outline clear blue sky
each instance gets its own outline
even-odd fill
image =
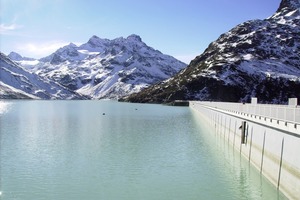
[[[138,34],[146,44],[165,53],[180,59],[187,63],[197,55],[201,54],[209,44],[211,42],[217,39],[219,35],[229,30],[238,24],[251,19],[263,19],[272,15],[278,8],[281,0],[168,0],[0,0],[0,50],[6,54],[14,50],[24,56],[38,58],[48,55],[60,47],[72,42],[78,44],[87,42],[92,35],[96,35],[102,38],[113,39],[119,37],[126,37],[131,34]]]

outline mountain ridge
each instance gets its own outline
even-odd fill
[[[8,56],[0,52],[0,86],[1,90],[0,95],[1,98],[9,98],[16,99],[20,98],[31,99],[87,99],[87,98],[69,90],[66,88],[52,81],[46,80],[40,77],[35,74],[31,73],[15,62],[11,60]]]
[[[78,46],[72,43],[60,48],[56,51],[48,56],[42,58],[32,65],[31,63],[27,64],[24,61],[17,61],[20,63],[25,63],[23,66],[27,69],[45,79],[51,80],[56,82],[71,90],[83,95],[96,99],[108,98],[111,99],[116,99],[134,92],[137,92],[155,83],[166,79],[175,74],[187,65],[171,56],[163,54],[159,51],[149,46],[143,42],[140,36],[133,34],[125,38],[121,37],[112,40],[100,38],[94,34],[86,43]]]
[[[270,103],[280,103],[287,102],[288,97],[295,97],[300,98],[300,28],[300,15],[299,10],[300,4],[298,0],[283,0],[275,14],[264,20],[253,20],[247,21],[235,27],[229,31],[221,35],[216,41],[212,42],[202,54],[198,56],[183,70],[171,78],[148,88],[139,93],[130,96],[124,99],[125,101],[138,102],[163,103],[177,100],[199,100],[241,102],[248,102],[252,97],[256,96],[261,102]]]

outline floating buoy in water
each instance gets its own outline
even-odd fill
[[[101,114],[104,115],[105,115],[105,113]]]

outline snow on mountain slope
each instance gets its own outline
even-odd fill
[[[18,61],[24,60],[25,61],[33,61],[36,59],[25,57],[23,57],[19,54],[15,52],[11,52],[8,56],[11,60]]]
[[[0,99],[39,99],[39,98],[33,95],[27,93],[21,90],[19,90],[11,86],[6,84],[1,81],[0,82]]]
[[[146,87],[153,84],[171,77],[186,66],[185,64],[146,45],[138,35],[131,35],[126,38],[121,37],[113,40],[103,39],[96,36],[91,37],[87,43],[83,44],[79,47],[72,43],[66,46],[61,48],[49,56],[40,59],[38,65],[27,66],[28,69],[42,77],[52,80],[72,90],[84,95],[90,96],[96,99],[104,98],[117,99],[122,96],[137,92]]]
[[[0,98],[30,98],[39,99],[37,98],[44,99],[81,99],[85,98],[57,84],[52,81],[47,80],[47,81],[38,76],[27,71],[13,61],[7,56],[0,52],[0,94]]]
[[[263,20],[250,20],[235,27],[228,32],[223,34],[215,41],[210,44],[203,54],[199,55],[192,61],[188,67],[173,77],[161,83],[148,88],[140,93],[131,96],[126,100],[137,102],[167,102],[179,99],[227,101],[249,101],[251,97],[256,96],[261,102],[278,103],[287,102],[288,97],[295,97],[300,98],[300,0],[282,0],[279,8],[275,14],[267,19]]]
[[[40,62],[38,60],[33,58],[23,57],[19,54],[15,52],[11,52],[8,56],[10,59],[19,64],[22,66],[26,67],[24,68],[29,68],[34,65],[36,65]]]

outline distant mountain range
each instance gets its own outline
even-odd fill
[[[53,81],[43,78],[35,74],[31,73],[27,71],[9,58],[7,56],[0,52],[0,98],[5,99],[85,99],[87,98],[74,92]]]
[[[103,99],[101,98],[115,99],[140,91],[144,88],[171,77],[182,69],[186,67],[186,63],[181,62],[170,56],[163,54],[159,51],[147,46],[138,35],[131,35],[126,38],[121,37],[113,40],[103,39],[96,36],[91,37],[87,43],[77,46],[72,43],[59,49],[55,52],[48,56],[38,60],[24,57],[15,52],[11,52],[7,57],[1,53],[1,62],[0,69],[6,72],[9,65],[10,73],[1,72],[0,81],[7,87],[12,87],[27,93],[38,98],[47,99],[82,98]],[[36,83],[36,80],[42,80],[51,86],[39,88],[40,84],[33,87],[27,86],[26,84]],[[7,80],[17,77],[25,77],[25,82],[20,81],[12,82]],[[61,87],[56,91],[69,91],[70,93],[65,92],[60,95],[51,90],[56,90],[57,85]],[[24,95],[12,95],[10,92],[10,97],[20,98]],[[43,95],[36,92],[37,91],[43,91]],[[28,88],[32,88],[30,92]],[[17,90],[13,91],[17,94]]]
[[[228,32],[221,35],[216,41],[212,42],[204,52],[191,61],[187,68],[181,71],[173,77],[152,86],[138,93],[134,94],[122,100],[134,102],[149,102],[162,103],[177,100],[202,100],[219,101],[242,102],[250,101],[250,97],[258,97],[260,102],[271,103],[282,103],[287,102],[288,98],[293,97],[300,98],[300,0],[282,0],[281,4],[274,15],[264,20],[250,20],[235,27]]]
[[[216,101],[247,102],[253,97],[257,97],[259,102],[270,103],[286,103],[287,99],[293,97],[300,98],[300,0],[282,0],[278,9],[272,17],[262,20],[253,20],[245,22],[235,27],[226,33],[222,34],[217,40],[211,43],[203,53],[190,62],[188,66],[172,57],[164,54],[146,45],[138,35],[131,35],[126,38],[121,37],[111,40],[92,36],[86,43],[79,46],[72,43],[59,49],[50,55],[39,60],[24,57],[14,52],[8,55],[0,54],[0,98],[66,99],[121,99],[125,101],[136,102],[167,103],[176,100],[203,100]]]

